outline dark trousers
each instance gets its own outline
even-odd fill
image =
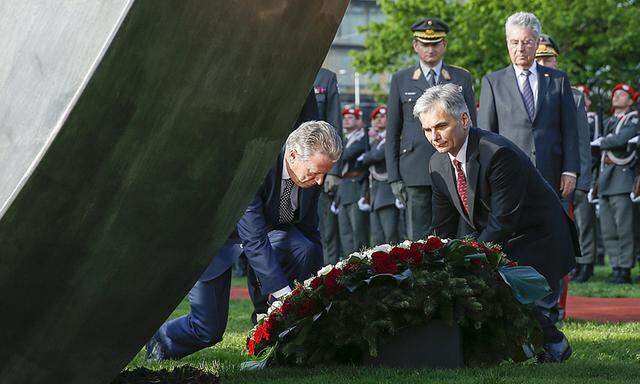
[[[369,245],[369,212],[365,212],[358,209],[357,202],[352,204],[342,205],[338,214],[340,237],[340,242],[342,247],[343,257],[347,255]]]
[[[587,196],[587,192],[579,190],[575,190],[573,199],[574,209],[574,216],[577,229],[582,257],[576,259],[578,264],[594,264],[596,260],[596,222],[595,205],[588,202]]]
[[[407,209],[406,207],[407,233],[409,239],[413,241],[426,238],[430,230],[432,222],[432,190],[431,186],[417,186],[415,187],[406,187],[407,193]]]
[[[370,214],[371,230],[371,236],[373,245],[377,245],[385,243],[390,244],[397,244],[399,241],[399,235],[398,230],[399,224],[399,210],[394,205],[390,205],[375,210]]]
[[[540,325],[543,333],[543,339],[544,343],[556,343],[562,341],[564,336],[562,332],[558,330],[556,324],[562,319],[563,315],[560,310],[559,303],[560,298],[565,287],[564,278],[559,283],[557,288],[552,290],[552,292],[547,296],[535,302],[534,316]]]
[[[159,328],[158,335],[166,358],[173,359],[178,359],[191,354],[199,350],[213,345],[221,341],[227,325],[231,279],[231,269],[228,269],[225,273],[211,280],[205,281],[198,281],[190,291],[188,297],[191,309],[189,314],[166,322]]]
[[[635,263],[634,234],[634,209],[633,204],[628,194],[618,194],[607,196],[600,196],[599,200],[600,210],[600,221],[606,256],[608,255],[612,267],[617,268],[632,269]]]
[[[338,216],[333,213],[330,208],[333,200],[324,192],[321,191],[318,204],[319,216],[319,229],[321,234],[324,259],[324,265],[334,264],[338,261],[340,254],[340,242],[339,235]]]
[[[301,282],[315,274],[323,266],[323,259],[321,246],[309,239],[295,227],[291,226],[288,230],[274,230],[269,232],[268,236],[272,249],[291,285],[293,284],[294,280]],[[268,308],[268,297],[261,292],[259,280],[253,271],[250,267],[247,274],[248,278],[248,288],[250,296],[254,306],[254,312],[251,319],[255,323],[257,319],[257,314],[266,313]]]

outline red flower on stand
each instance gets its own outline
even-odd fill
[[[372,254],[371,259],[372,257],[373,268],[374,272],[381,274],[384,273],[389,274],[393,274],[397,273],[398,269],[395,259],[389,254],[381,251],[377,251]]]

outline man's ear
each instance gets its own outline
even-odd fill
[[[470,127],[470,118],[468,113],[464,112],[463,111],[461,118],[462,123],[464,128],[467,129]]]

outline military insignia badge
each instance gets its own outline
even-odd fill
[[[451,81],[451,77],[449,73],[446,69],[442,68],[441,70],[441,74],[445,80],[449,81],[450,79]]]
[[[412,77],[413,80],[419,80],[422,74],[420,69],[419,68],[415,70]]]
[[[316,86],[315,88],[314,86],[314,93],[317,94],[322,94],[326,93],[326,89],[325,88],[320,86]]]

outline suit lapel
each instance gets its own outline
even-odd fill
[[[428,86],[425,75],[423,73],[419,64],[413,68],[412,79],[412,85],[422,92],[418,95],[422,95],[425,92],[428,87]]]
[[[469,134],[469,140],[467,146],[466,166],[467,176],[467,182],[468,186],[467,191],[469,206],[470,223],[475,228],[474,222],[475,204],[478,184],[479,170],[480,166],[478,156],[479,136],[477,132],[474,128],[471,128]]]
[[[534,117],[534,122],[538,115],[544,102],[550,79],[549,75],[546,71],[541,65],[537,65],[538,92],[536,109]]]
[[[516,107],[521,109],[521,113],[528,117],[528,113],[525,105],[523,96],[519,88],[518,81],[513,65],[509,65],[504,73],[504,78],[505,84],[509,94],[509,98],[512,100]]]

